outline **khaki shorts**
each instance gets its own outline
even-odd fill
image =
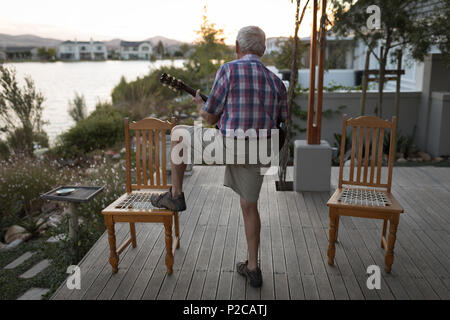
[[[210,128],[205,128],[198,126],[187,126],[183,127],[189,132],[190,137],[191,163],[196,164],[221,165],[225,165],[224,185],[232,189],[242,198],[249,202],[257,202],[263,181],[264,176],[261,172],[261,168],[267,166],[260,163],[258,158],[255,158],[256,151],[250,148],[250,143],[258,140],[254,139],[249,139],[239,142],[245,145],[245,151],[238,148],[238,144],[234,138],[227,138],[222,136],[219,130]],[[206,131],[211,140],[207,141],[202,139]],[[214,150],[222,151],[222,155],[211,152],[203,152]],[[270,139],[267,146],[269,154],[270,152]]]

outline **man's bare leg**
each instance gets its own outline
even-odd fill
[[[260,238],[260,233],[261,225],[259,213],[257,209],[257,202],[250,202],[240,197],[240,202],[243,214],[245,230],[248,248],[248,262],[247,267],[249,270],[253,270],[257,269],[258,253]]]
[[[172,186],[172,197],[176,197],[182,193],[183,180],[185,171],[187,166],[185,163],[178,164],[174,164],[171,157],[171,164]],[[171,144],[171,151],[178,144],[183,142],[176,141],[172,141]]]

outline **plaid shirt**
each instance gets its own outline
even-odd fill
[[[270,129],[276,128],[278,118],[283,121],[288,118],[288,113],[286,89],[282,81],[272,72],[265,67],[257,55],[251,54],[247,54],[241,59],[232,61],[221,66],[216,75],[215,81],[207,101],[202,110],[215,115],[220,115],[217,125],[222,135],[227,136],[233,135],[226,130],[242,129],[245,131],[248,129],[255,129],[258,135],[260,129],[268,129],[267,135],[270,136]]]

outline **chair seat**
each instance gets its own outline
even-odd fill
[[[153,189],[155,190],[138,191],[134,191],[130,193],[126,193],[121,196],[101,212],[105,215],[124,214],[143,214],[166,215],[170,215],[174,213],[174,211],[154,207],[151,203],[150,200],[151,195],[158,194],[169,191],[166,189]]]
[[[350,188],[344,187],[337,189],[327,203],[327,206],[336,208],[355,209],[360,209],[390,213],[402,213],[404,210],[392,194],[385,191],[371,188]]]

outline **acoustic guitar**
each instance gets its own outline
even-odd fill
[[[163,73],[160,78],[160,81],[163,86],[166,86],[173,90],[177,92],[183,92],[183,91],[188,93],[194,97],[196,96],[196,90],[188,85],[182,81],[166,73]],[[286,136],[286,127],[283,122],[279,121],[277,124],[277,129],[279,129],[279,149],[281,150],[285,142]],[[207,101],[208,97],[200,93],[201,98],[205,102]]]

